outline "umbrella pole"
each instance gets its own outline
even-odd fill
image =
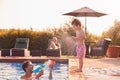
[[[85,33],[87,37],[87,33],[86,22],[86,14],[85,17]]]

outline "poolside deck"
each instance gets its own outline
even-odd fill
[[[78,68],[78,59],[72,58],[73,59],[69,59],[69,72],[70,72],[69,76],[69,80],[120,80],[120,58],[110,58],[104,57],[102,58],[96,58],[98,59],[90,58],[85,58],[84,61],[83,72],[75,72],[74,70]]]
[[[43,56],[41,57],[0,57],[0,62],[22,62],[29,59],[30,60],[33,62],[44,62],[45,60],[52,59],[56,61],[57,62],[68,62],[69,66],[69,80],[107,80],[105,79],[114,80],[119,80],[120,78],[120,58],[115,58],[113,59],[109,58],[95,59],[85,58],[84,63],[83,73],[81,72],[77,72],[73,71],[78,67],[78,59],[76,59],[73,57],[63,57],[65,56],[59,57],[47,57]],[[117,77],[116,75],[114,76],[110,76],[109,74],[107,78],[107,74],[110,72],[107,72],[111,70],[105,70],[103,69],[107,68],[105,69],[109,68],[107,69],[111,68],[109,69],[113,68],[114,69],[115,67],[115,70],[118,69],[119,73],[117,72]],[[105,77],[100,77],[96,75],[97,74],[100,72],[103,71],[103,70],[106,72]],[[94,74],[91,75],[91,72],[96,73],[96,74],[92,75]],[[94,70],[98,70],[98,72],[94,72]],[[102,75],[102,74],[103,73],[99,74]],[[115,72],[114,74],[116,74]]]

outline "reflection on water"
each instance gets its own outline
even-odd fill
[[[24,74],[24,71],[22,69],[22,63],[0,63],[0,80],[21,80],[19,79],[20,77],[20,76]],[[53,69],[53,74],[54,80],[68,80],[68,64],[66,63],[56,63]],[[49,71],[50,70],[45,70],[44,75],[45,73],[44,78],[44,80],[47,80],[48,79]],[[42,63],[33,63],[35,66],[40,64]]]

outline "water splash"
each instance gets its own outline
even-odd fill
[[[73,40],[71,35],[70,35],[66,32],[62,34],[61,39],[61,40],[64,44],[66,51],[67,49],[67,54],[70,55],[75,55],[76,42]]]

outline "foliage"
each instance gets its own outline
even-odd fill
[[[107,37],[111,39],[112,40],[111,45],[120,45],[120,21],[116,20],[114,21],[114,25],[109,28],[108,31],[104,32],[103,32],[102,36],[103,35],[102,37]]]
[[[21,30],[17,29],[19,30],[13,29],[9,29],[11,30],[0,30],[0,48],[3,49],[10,49],[14,47],[16,40],[16,38],[29,38],[30,40],[29,46],[29,50],[41,50],[44,55],[45,53],[45,49],[49,46],[47,45],[48,43],[48,39],[51,38],[52,38],[52,37],[51,33],[46,32],[42,31],[44,32],[40,32],[29,30],[24,30],[26,29]]]
[[[68,54],[69,52],[68,48],[70,48],[70,46],[66,45],[70,43],[70,40],[66,40],[67,37],[75,36],[75,32],[71,26],[71,24],[70,26],[71,20],[66,22],[65,21],[64,25],[61,25],[60,28],[49,28],[43,31],[33,31],[32,29],[30,30],[21,29],[23,30],[18,29],[16,30],[17,29],[12,29],[8,30],[6,29],[4,30],[0,29],[0,49],[10,49],[14,47],[16,38],[29,38],[30,42],[29,44],[29,48],[30,52],[32,50],[40,50],[44,56],[46,52],[46,50],[48,47],[48,42],[50,38],[51,40],[53,36],[56,36],[61,44],[61,48],[62,54]],[[87,33],[86,41],[96,41],[100,39],[102,37],[95,35],[92,34],[88,32]]]

